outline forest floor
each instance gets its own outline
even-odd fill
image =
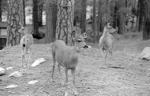
[[[150,61],[142,61],[137,58],[140,53],[145,46],[150,46],[150,41],[143,41],[140,39],[133,39],[132,38],[122,39],[116,41],[113,56],[109,56],[106,66],[104,63],[104,60],[100,54],[96,44],[92,44],[92,48],[83,50],[79,55],[79,63],[77,68],[76,77],[76,86],[79,96],[150,96]],[[64,96],[65,86],[61,85],[61,82],[63,82],[65,77],[64,70],[61,70],[63,74],[62,79],[59,75],[57,70],[54,77],[56,82],[51,82],[51,74],[52,64],[51,48],[49,44],[34,44],[32,52],[32,61],[29,61],[31,65],[36,59],[41,58],[45,58],[47,61],[38,66],[34,68],[30,68],[25,70],[23,76],[18,78],[12,77],[8,77],[9,74],[15,71],[18,71],[22,69],[21,64],[21,48],[18,46],[13,47],[4,49],[5,50],[0,51],[0,62],[2,62],[0,66],[6,68],[11,66],[15,68],[6,72],[8,73],[4,76],[0,76],[0,96]],[[10,84],[17,84],[18,87],[10,89],[4,88]],[[32,80],[36,80],[40,81],[33,85],[28,85],[27,82]],[[71,75],[69,75],[69,81],[71,81]],[[71,94],[67,96],[72,96]]]

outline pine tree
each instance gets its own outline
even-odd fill
[[[86,6],[87,0],[82,0],[81,7],[82,7],[81,10],[82,8],[81,17],[81,33],[85,32],[86,30]]]
[[[60,39],[65,41],[67,44],[71,45],[72,43],[72,39],[71,35],[73,27],[74,11],[74,0],[58,0],[58,4],[57,6],[58,10],[57,19],[56,36],[56,39]]]
[[[20,5],[20,0],[8,0],[8,25],[7,29],[8,33],[7,44],[7,46],[13,46],[19,44],[21,36],[21,35],[18,31],[20,28],[22,24],[21,23],[21,19],[20,21],[21,15],[20,14],[20,10],[22,7]]]
[[[57,13],[57,4],[56,0],[50,0],[52,1],[47,0],[46,3],[46,27],[47,25],[46,29],[47,27],[46,36],[46,43],[48,43],[53,42],[56,38],[55,39],[56,35],[56,27]]]

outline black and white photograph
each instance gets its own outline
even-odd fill
[[[0,96],[150,96],[150,0],[0,0]]]

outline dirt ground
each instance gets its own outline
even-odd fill
[[[100,54],[98,48],[96,47],[90,49],[86,49],[82,51],[79,55],[79,63],[77,68],[76,77],[76,86],[79,96],[150,96],[150,61],[144,61],[137,59],[139,54],[144,47],[150,45],[149,41],[133,40],[129,39],[127,40],[122,40],[116,41],[115,47],[114,49],[113,56],[109,56],[106,66],[104,63],[104,60]],[[63,74],[62,78],[59,76],[58,71],[55,71],[55,83],[51,82],[52,59],[50,45],[38,44],[34,44],[32,52],[32,59],[30,62],[31,65],[37,58],[45,58],[47,61],[38,66],[34,68],[31,68],[24,70],[23,76],[18,78],[12,77],[8,77],[9,74],[15,71],[22,70],[21,63],[21,47],[17,46],[0,51],[0,62],[1,62],[0,66],[6,68],[11,66],[15,69],[7,71],[7,74],[3,76],[0,76],[0,96],[64,96],[65,87],[60,83],[63,82],[65,77],[64,70],[60,70]],[[18,86],[17,88],[7,89],[5,87],[10,84],[17,84]],[[28,85],[27,82],[32,80],[36,80],[40,81],[33,85]],[[74,96],[71,94],[72,90],[71,89],[72,87],[70,82],[70,94],[67,96]],[[72,81],[71,75],[69,75],[69,81]]]

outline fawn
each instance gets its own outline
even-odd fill
[[[22,66],[24,66],[24,64],[23,64],[25,60],[26,55],[29,54],[29,57],[27,61],[28,65],[29,63],[29,59],[31,59],[30,54],[31,56],[30,52],[31,54],[31,47],[34,41],[33,42],[33,37],[31,33],[30,27],[22,27],[19,31],[23,33],[23,35],[20,41],[20,43],[22,50]],[[27,67],[27,64],[26,65]]]

